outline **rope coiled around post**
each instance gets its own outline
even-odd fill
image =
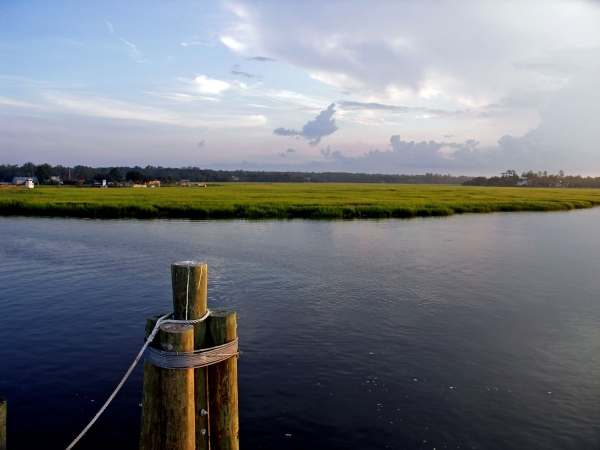
[[[142,348],[129,368],[125,375],[111,395],[91,421],[84,429],[65,450],[71,450],[76,444],[85,434],[97,420],[115,397],[130,375],[140,359],[145,354],[146,350],[156,350],[149,347],[159,330],[161,325],[166,323],[187,324],[195,324],[204,321],[210,315],[210,311],[208,310],[201,318],[188,320],[167,319],[173,315],[173,312],[163,315],[157,322],[153,330],[147,339]],[[214,347],[215,349],[231,345],[231,348],[223,349],[219,350],[224,357],[227,352],[228,355],[221,360],[210,363],[213,364],[228,359],[229,357],[239,355],[237,339],[222,346]],[[217,357],[216,351],[211,357]],[[234,346],[230,344],[235,344],[235,351],[233,350]],[[208,354],[211,349],[206,349]],[[188,367],[178,369],[187,369]],[[175,355],[176,353],[170,353]]]
[[[196,350],[192,352],[167,352],[150,347],[147,347],[143,355],[145,360],[156,366],[166,369],[183,370],[204,367],[224,361],[231,357],[239,355],[238,344],[238,338],[235,339],[225,344],[205,349]]]

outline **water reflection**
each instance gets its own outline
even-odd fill
[[[479,215],[434,219],[331,222],[299,221],[104,221],[65,219],[0,218],[0,284],[2,288],[0,326],[0,394],[9,398],[11,448],[64,448],[88,421],[119,380],[141,345],[145,315],[170,308],[169,264],[175,260],[199,259],[209,262],[209,304],[237,307],[243,357],[239,360],[241,437],[244,448],[456,448],[593,448],[600,445],[600,311],[598,307],[600,236],[597,232],[600,209],[564,213]],[[82,448],[131,448],[137,445],[142,375],[140,368],[83,443]]]

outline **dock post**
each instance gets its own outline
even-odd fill
[[[179,370],[161,369],[162,422],[164,435],[163,440],[163,448],[171,450],[195,450],[194,405],[194,369]],[[193,325],[177,324],[167,324],[160,325],[160,338],[161,350],[169,352],[190,352],[194,350]]]
[[[6,450],[7,432],[6,434],[7,418],[7,403],[6,398],[0,397],[0,450]]]
[[[238,386],[237,377],[237,356],[233,356],[226,360],[208,367],[208,380],[210,412],[210,450],[239,450]],[[234,340],[237,336],[236,311],[229,308],[217,308],[212,310],[208,319],[208,344],[212,346],[221,345]]]
[[[140,438],[140,450],[162,450],[162,428],[161,378],[160,380],[161,369],[148,361],[144,361],[144,374],[142,404],[142,414]],[[147,340],[154,329],[159,318],[167,314],[167,312],[159,314],[151,315],[146,320],[146,324],[145,335]],[[149,346],[156,348],[160,348],[159,337],[157,335]]]
[[[201,318],[207,312],[207,283],[208,265],[201,262],[186,261],[173,263],[171,267],[174,313],[174,318],[180,320]],[[196,450],[208,450],[208,431],[209,427],[208,418],[207,371],[206,367],[194,369],[194,390]],[[194,350],[206,348],[206,321],[194,324]]]

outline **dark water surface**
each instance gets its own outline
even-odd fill
[[[64,449],[94,415],[126,371],[141,346],[146,315],[171,309],[170,262],[181,260],[203,260],[209,263],[209,306],[229,306],[238,309],[238,332],[244,352],[239,362],[241,448],[336,449],[429,449],[460,448],[493,449],[600,449],[600,208],[562,213],[517,213],[459,216],[436,219],[361,221],[117,221],[0,217],[0,394],[9,400],[8,437],[9,449]],[[138,444],[143,364],[139,365],[117,398],[76,449],[136,449]]]

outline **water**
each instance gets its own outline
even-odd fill
[[[9,400],[8,441],[11,449],[64,449],[98,410],[123,375],[142,344],[146,315],[170,309],[170,263],[179,260],[203,260],[209,263],[209,306],[231,306],[238,310],[238,332],[243,353],[239,361],[241,448],[336,449],[551,448],[600,448],[600,209],[559,213],[517,213],[461,216],[433,219],[362,221],[115,221],[0,217],[0,394]],[[77,448],[132,449],[138,445],[142,375],[141,364],[109,408]]]

